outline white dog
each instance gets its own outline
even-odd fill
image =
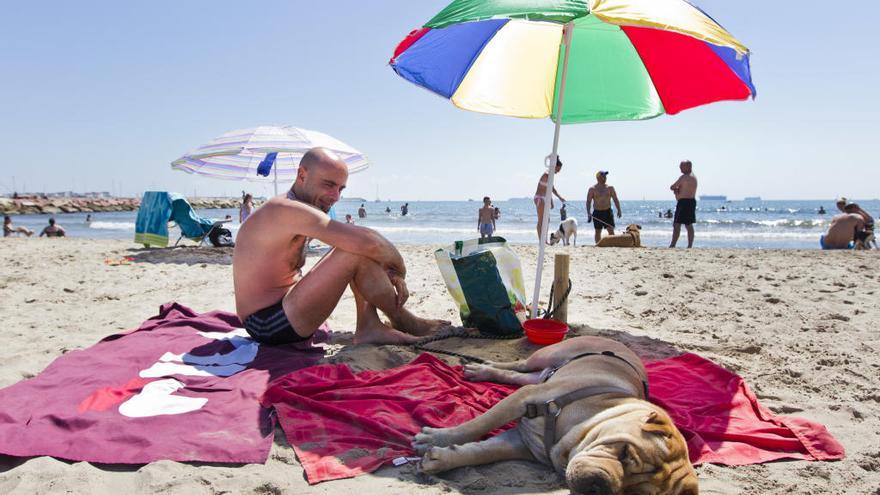
[[[569,245],[569,240],[573,235],[573,243],[576,247],[577,231],[577,219],[570,217],[560,223],[558,230],[550,234],[549,244],[554,245],[562,240],[564,245]]]

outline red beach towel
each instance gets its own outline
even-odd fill
[[[323,365],[294,372],[272,383],[263,399],[276,407],[279,421],[305,470],[308,482],[313,483],[355,476],[373,471],[397,457],[415,455],[408,443],[421,426],[446,427],[457,425],[483,412],[515,389],[509,386],[487,383],[473,383],[462,380],[461,367],[451,367],[429,354],[422,354],[408,365],[385,371],[353,374],[346,365]],[[692,461],[696,464],[707,462],[732,465],[758,463],[781,459],[829,460],[843,458],[843,448],[821,425],[799,418],[777,417],[762,407],[740,377],[694,354],[647,363],[653,401],[667,409],[687,440]]]
[[[274,419],[270,409],[261,407],[259,400],[271,380],[295,370],[316,364],[325,353],[322,347],[309,344],[276,347],[260,346],[243,335],[237,315],[223,312],[200,314],[175,303],[162,305],[160,313],[132,332],[110,336],[88,349],[70,352],[58,358],[36,377],[0,390],[0,453],[16,456],[48,455],[66,459],[92,462],[137,464],[163,460],[233,463],[264,463],[274,436]],[[311,342],[327,341],[326,328],[319,331]]]

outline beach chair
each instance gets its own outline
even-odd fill
[[[187,200],[181,197],[173,200],[170,220],[175,222],[182,233],[174,245],[177,246],[183,238],[191,239],[201,246],[209,242],[216,247],[227,246],[232,246],[231,232],[222,225],[231,220],[219,220],[215,221],[203,218],[197,214]]]
[[[229,220],[215,221],[203,218],[196,214],[186,198],[179,194],[162,191],[146,191],[139,207],[135,233],[135,242],[140,243],[147,247],[155,246],[164,247],[168,245],[168,223],[174,221],[181,230],[181,235],[173,245],[177,246],[184,237],[194,240],[200,246],[209,241],[216,247],[234,245],[230,231],[222,226]]]

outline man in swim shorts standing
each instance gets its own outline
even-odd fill
[[[586,205],[588,223],[592,221],[594,225],[595,234],[594,239],[597,244],[601,238],[601,233],[603,229],[607,230],[609,235],[614,235],[614,230],[615,224],[614,217],[614,213],[611,207],[612,199],[617,210],[617,217],[621,219],[622,213],[619,201],[613,186],[606,186],[608,171],[598,171],[596,174],[597,183],[588,190]]]
[[[478,210],[478,230],[482,238],[492,237],[496,228],[495,222],[496,214],[495,216],[496,209],[492,206],[490,197],[487,196],[483,198],[483,207]]]
[[[688,237],[688,248],[693,247],[694,235],[694,230],[693,225],[696,221],[695,215],[696,207],[697,178],[692,174],[692,164],[689,160],[685,160],[680,163],[680,170],[682,174],[678,179],[670,188],[673,192],[677,201],[673,222],[673,233],[670,248],[675,248],[680,234],[681,225],[685,225]]]
[[[402,257],[395,246],[374,230],[330,220],[326,214],[339,199],[348,179],[347,165],[335,154],[320,147],[306,153],[300,162],[295,181],[288,193],[271,199],[253,213],[239,230],[233,255],[233,275],[237,313],[248,333],[257,341],[268,344],[283,344],[307,340],[332,313],[347,287],[351,287],[356,303],[357,317],[354,343],[401,344],[413,343],[421,336],[430,335],[450,322],[418,318],[404,307],[409,294],[405,281],[406,271]],[[333,247],[307,274],[302,273],[308,241],[314,237]],[[391,327],[380,320],[377,309],[389,316]]]

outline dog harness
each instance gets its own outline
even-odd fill
[[[543,403],[526,403],[526,411],[523,417],[533,419],[541,416],[545,417],[544,436],[545,452],[549,460],[552,448],[556,443],[556,428],[557,420],[563,409],[567,405],[582,399],[603,394],[615,394],[627,396],[634,396],[630,390],[615,386],[592,386],[578,389]],[[610,351],[588,352],[577,355],[567,360],[562,364],[551,369],[542,382],[545,382],[564,366],[578,359],[593,356],[603,356],[615,358],[625,363],[636,372],[642,383],[645,401],[649,399],[649,392],[647,379],[632,363]]]

